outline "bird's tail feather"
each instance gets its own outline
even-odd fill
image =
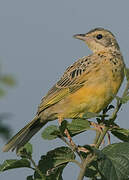
[[[14,136],[10,139],[10,140],[3,148],[3,152],[9,152],[7,151],[11,150],[13,151],[15,148],[17,152],[18,150],[18,149],[25,145],[31,138],[34,134],[35,135],[47,122],[48,121],[40,122],[40,118],[36,116],[34,119],[23,128]]]

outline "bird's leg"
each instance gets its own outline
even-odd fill
[[[99,131],[101,134],[103,130],[101,129],[105,126],[101,125],[100,125],[94,122],[90,122],[91,126],[92,126],[98,131]]]
[[[64,129],[66,130],[64,132],[68,139],[72,147],[75,148],[76,146],[71,137],[69,133],[68,129]],[[60,126],[63,120],[63,118],[62,117],[58,117],[58,122]]]
[[[109,132],[107,132],[108,144],[109,146],[111,143],[111,141]]]
[[[100,125],[94,122],[89,122],[91,123],[91,127],[92,125],[96,130],[97,131],[101,134],[103,131],[104,126],[102,125]],[[103,139],[102,144],[104,144],[104,140]],[[93,146],[91,145],[95,146],[95,144],[90,145]]]
[[[91,123],[91,124],[95,129],[101,133],[103,132],[103,128],[106,127],[104,125],[100,125],[96,123],[92,122]],[[107,132],[108,144],[108,145],[111,144],[110,140],[110,136],[109,132]],[[104,140],[103,139],[102,144],[104,144]]]

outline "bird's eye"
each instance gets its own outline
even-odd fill
[[[103,34],[99,34],[95,37],[99,40],[100,38],[101,40],[103,36],[101,35]]]

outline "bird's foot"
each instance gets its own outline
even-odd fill
[[[103,130],[105,127],[105,125],[94,123],[96,122],[89,122],[91,123],[91,127],[92,125],[96,130],[97,131],[101,132],[99,133],[102,134]],[[107,134],[106,133],[107,137],[108,145],[112,144],[111,143],[110,139],[110,135],[108,131]],[[102,144],[105,144],[105,141],[103,139]]]
[[[72,148],[72,149],[76,149],[77,148],[71,137],[69,132],[67,128],[66,130],[65,128],[64,133],[68,139],[70,144]],[[63,120],[63,118],[62,117],[58,117],[58,122],[60,126]]]

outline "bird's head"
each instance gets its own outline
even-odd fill
[[[74,38],[76,38],[84,41],[93,52],[100,51],[107,49],[107,50],[110,49],[119,50],[119,46],[116,40],[114,35],[109,31],[105,29],[101,28],[96,28],[92,30],[85,34],[78,34],[74,35]]]

